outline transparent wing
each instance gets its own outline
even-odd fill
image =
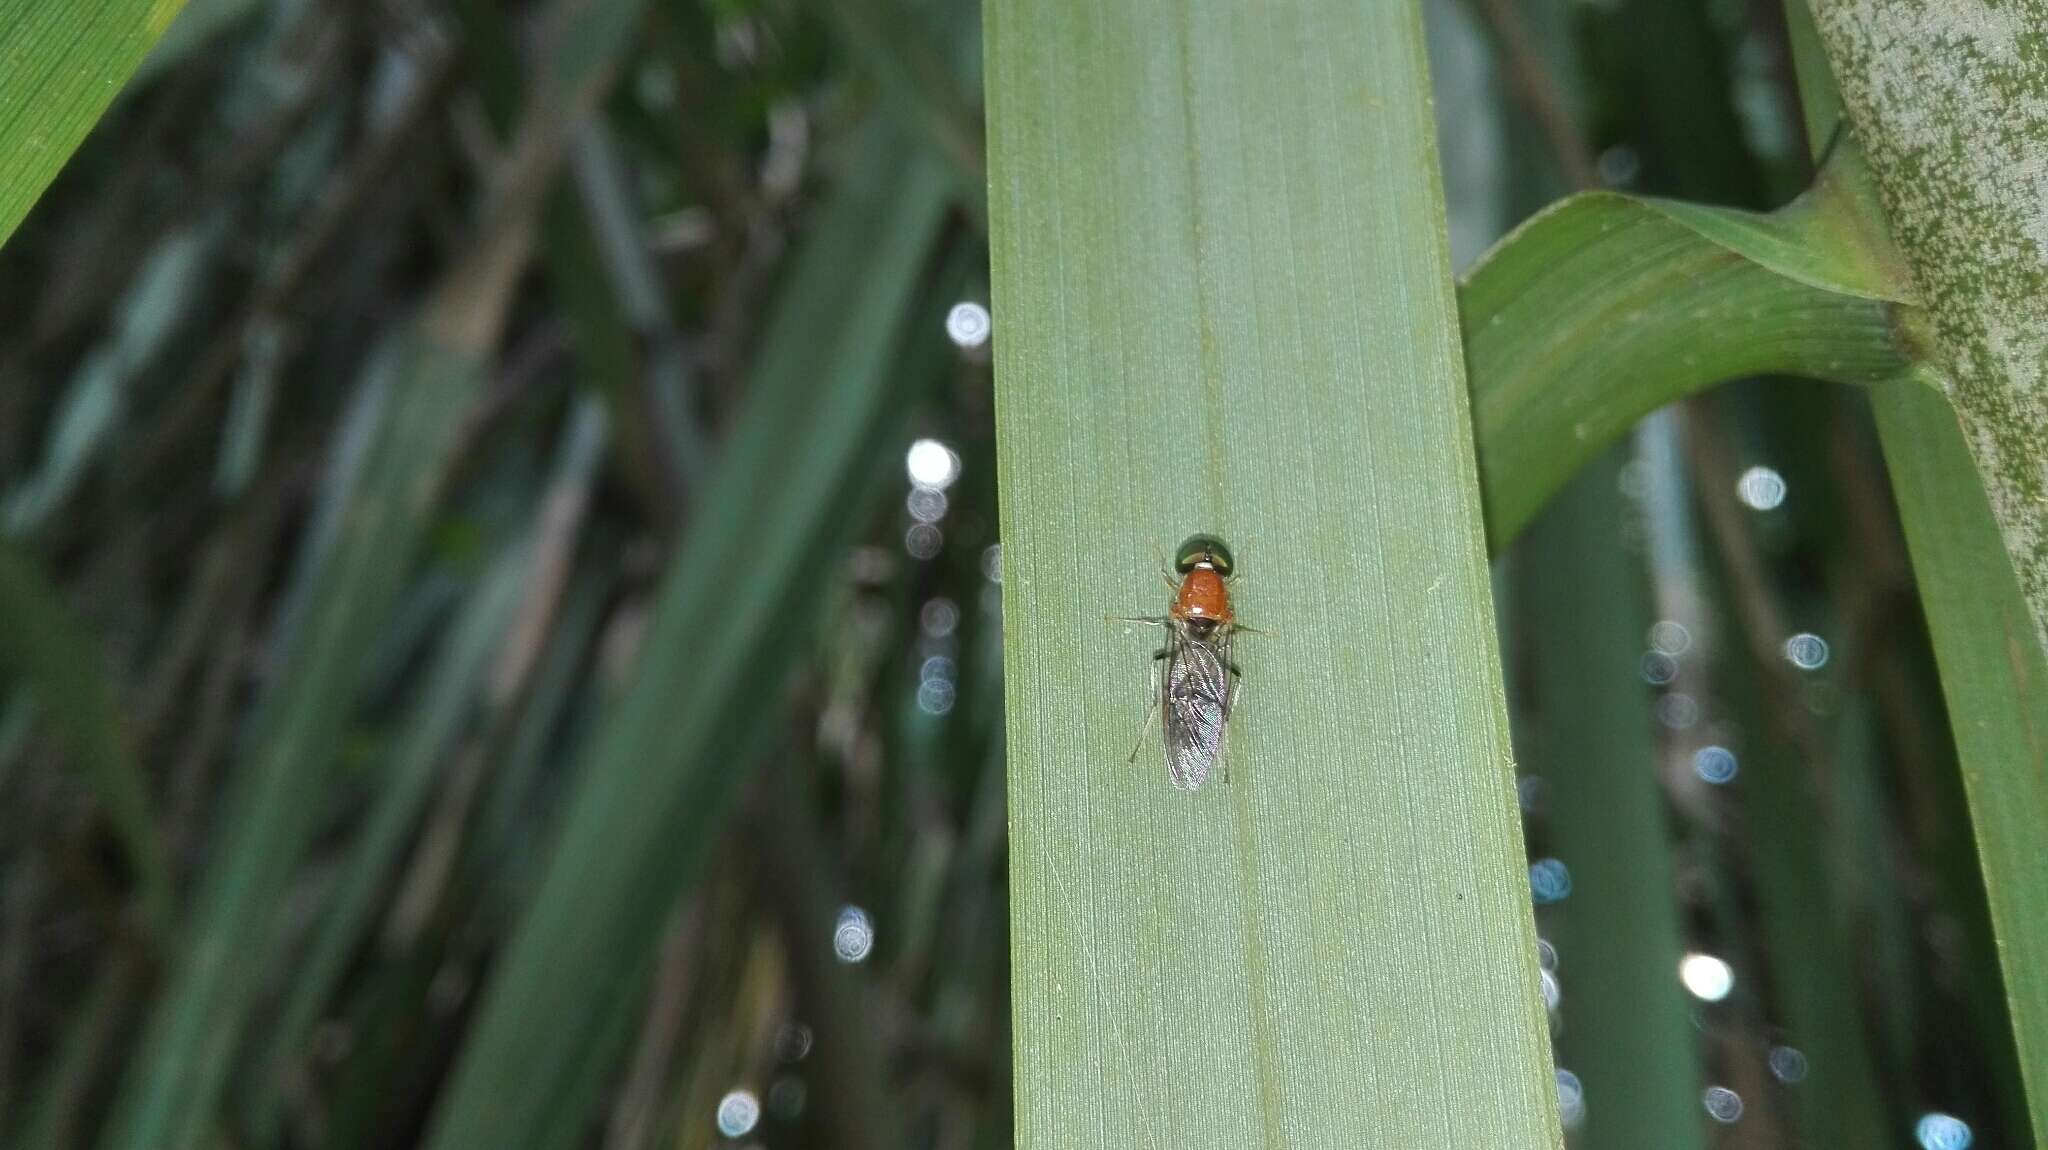
[[[1220,759],[1231,700],[1228,663],[1228,643],[1203,641],[1170,632],[1165,672],[1162,678],[1161,712],[1167,770],[1173,786],[1191,791],[1200,787]]]

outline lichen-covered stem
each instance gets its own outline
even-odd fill
[[[1854,130],[1874,172],[1891,230],[1932,313],[1937,356],[2040,638],[2048,646],[2048,34],[2048,0],[1814,0],[1813,9]]]

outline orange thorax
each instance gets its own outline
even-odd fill
[[[1228,594],[1223,578],[1208,564],[1200,564],[1184,576],[1170,611],[1173,618],[1184,621],[1192,619],[1209,619],[1221,623],[1229,623],[1233,616]]]

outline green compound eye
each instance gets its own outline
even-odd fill
[[[1234,559],[1228,546],[1217,536],[1206,534],[1195,534],[1184,541],[1175,553],[1174,566],[1178,573],[1184,575],[1194,570],[1196,566],[1204,562],[1209,563],[1219,575],[1226,577],[1231,575],[1234,565]]]

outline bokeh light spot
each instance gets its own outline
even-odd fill
[[[1738,480],[1737,493],[1740,500],[1754,510],[1769,511],[1778,508],[1785,500],[1787,485],[1781,474],[1771,468],[1763,466],[1755,466],[1746,470]]]
[[[872,951],[875,939],[872,921],[868,913],[856,906],[847,905],[839,912],[833,935],[833,946],[836,957],[843,963],[858,963],[866,959]]]
[[[1973,1131],[1967,1123],[1955,1116],[1940,1112],[1929,1112],[1921,1117],[1916,1124],[1915,1131],[1916,1139],[1922,1150],[1967,1150],[1973,1143]]]
[[[1731,1124],[1739,1120],[1744,1110],[1743,1100],[1737,1092],[1724,1086],[1710,1086],[1702,1094],[1703,1107],[1710,1118],[1722,1124]]]
[[[1679,966],[1679,977],[1689,993],[1705,1002],[1720,1002],[1731,993],[1735,980],[1732,968],[1723,960],[1715,956],[1701,953],[1690,953],[1683,957]]]
[[[751,1132],[760,1120],[761,1107],[758,1098],[750,1091],[743,1089],[735,1089],[724,1095],[717,1106],[716,1121],[720,1133],[729,1138],[740,1138]]]

